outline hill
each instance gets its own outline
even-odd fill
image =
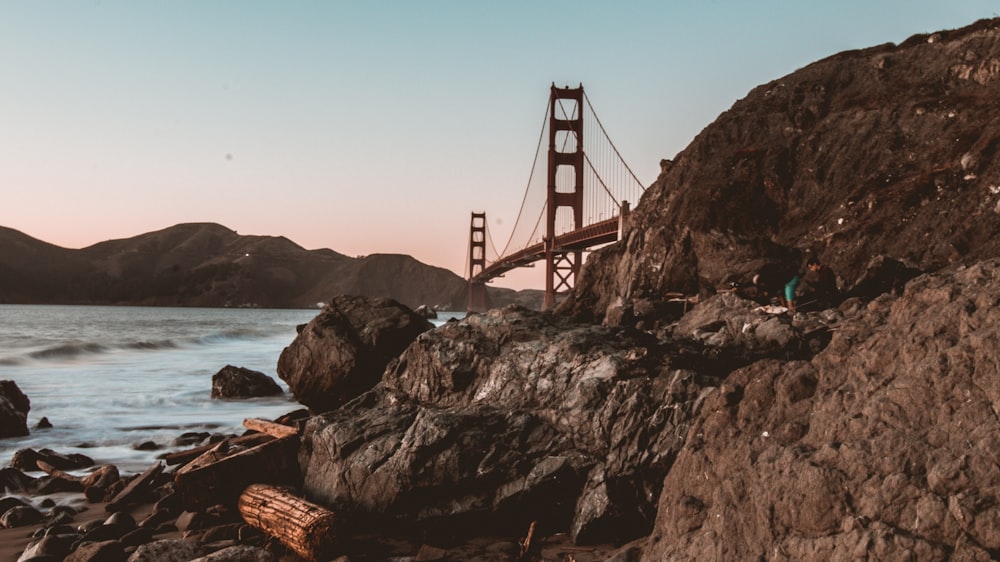
[[[405,255],[379,254],[354,259],[328,249],[308,250],[281,236],[245,236],[216,223],[187,223],[125,239],[104,241],[79,250],[57,247],[8,228],[0,227],[0,302],[42,304],[98,304],[176,306],[253,306],[283,308],[309,308],[340,294],[391,297],[413,308],[424,304],[448,310],[465,310],[467,290],[465,280],[446,269],[430,266]],[[502,293],[494,292],[494,301],[507,302]]]

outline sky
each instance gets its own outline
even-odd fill
[[[551,86],[582,86],[613,143],[645,186],[656,178],[660,159],[676,156],[707,125],[753,88],[837,52],[904,40],[911,35],[959,27],[1000,14],[1000,0],[612,0],[394,0],[168,0],[0,0],[0,224],[61,247],[81,248],[109,239],[126,238],[188,222],[216,222],[243,234],[284,236],[308,249],[328,248],[352,256],[398,252],[466,276],[470,213],[485,211],[492,239],[500,246],[510,235],[531,170]],[[541,267],[497,280],[497,287],[544,288]]]

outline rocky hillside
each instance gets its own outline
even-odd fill
[[[13,229],[0,228],[0,303],[125,304],[133,305],[311,307],[341,294],[391,297],[414,308],[424,304],[450,310],[466,309],[466,281],[446,269],[425,265],[409,256],[379,254],[355,259],[327,249],[307,250],[283,237],[241,235],[219,224],[201,223],[180,225],[126,239],[106,241],[76,251],[41,242]],[[510,302],[497,292],[494,301]]]
[[[1000,166],[996,155],[1000,139],[1000,21],[987,19],[962,29],[912,37],[905,42],[840,53],[758,87],[711,123],[675,158],[645,194],[632,215],[632,229],[623,242],[591,255],[574,296],[564,307],[583,317],[603,319],[611,307],[632,310],[637,299],[657,301],[668,292],[708,295],[732,281],[747,282],[765,264],[774,263],[794,272],[807,253],[814,253],[835,269],[843,289],[851,289],[867,278],[872,263],[902,263],[916,274],[974,262],[1000,253]]]

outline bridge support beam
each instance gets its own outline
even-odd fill
[[[569,208],[572,215],[571,231],[583,227],[583,181],[584,177],[583,124],[583,87],[573,88],[558,88],[553,84],[550,91],[548,171],[545,244],[546,284],[543,308],[549,310],[555,306],[557,295],[564,294],[573,288],[582,263],[582,252],[578,250],[572,251],[560,250],[555,247],[557,214],[560,208]],[[572,171],[572,185],[557,185],[557,179],[569,174],[558,174],[562,166]],[[562,100],[568,100],[573,107],[567,112],[562,104]],[[563,109],[561,116],[557,117],[558,109]],[[572,148],[565,151],[559,148]]]
[[[471,312],[483,312],[489,309],[488,297],[485,282],[475,280],[476,276],[484,270],[486,261],[485,253],[486,219],[485,212],[481,213],[471,212],[470,228],[468,286],[468,299],[467,310]]]

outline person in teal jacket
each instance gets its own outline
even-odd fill
[[[836,284],[836,276],[830,268],[824,265],[815,257],[810,257],[806,263],[805,272],[794,276],[785,286],[785,298],[788,308],[793,311],[804,306],[816,310],[827,308],[835,304],[839,294]]]

